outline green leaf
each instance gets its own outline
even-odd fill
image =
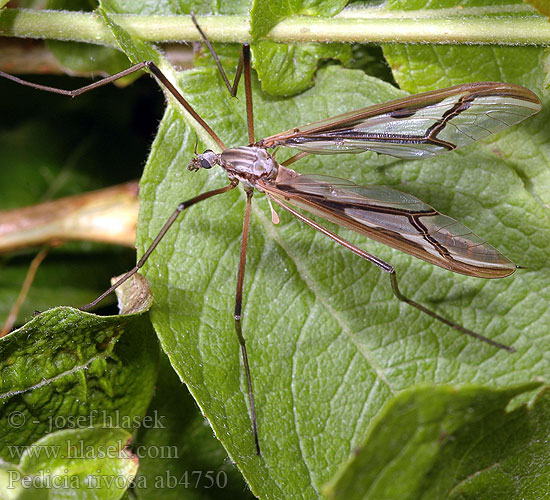
[[[351,50],[349,46],[341,44],[281,44],[258,39],[265,35],[279,22],[287,17],[295,15],[332,16],[341,10],[347,2],[338,0],[315,0],[271,1],[256,0],[250,13],[251,17],[251,31],[252,37],[255,41],[252,46],[255,66],[264,91],[277,96],[294,95],[310,87],[313,83],[312,79],[320,60],[325,59],[338,59],[345,64],[349,62],[351,55]]]
[[[121,426],[126,422],[133,422],[144,414],[152,396],[157,368],[158,348],[147,317],[142,316],[150,305],[150,301],[141,302],[140,311],[133,314],[101,317],[70,308],[60,307],[44,312],[19,329],[0,339],[0,368],[2,372],[0,423],[3,438],[0,449],[0,455],[4,460],[13,461],[12,451],[30,444],[46,434],[58,429],[99,425],[114,421]]]
[[[272,0],[254,0],[252,9],[250,13],[251,17],[251,34],[254,41],[266,35],[274,26],[287,17],[300,15],[321,16],[327,17],[332,16],[339,12],[346,4],[346,0]]]
[[[280,44],[268,41],[261,41],[253,45],[255,67],[264,91],[272,95],[280,96],[297,94],[313,85],[313,77],[320,59],[339,59],[343,64],[347,64],[351,57],[351,46],[340,44]]]
[[[12,491],[10,498],[59,500],[69,498],[108,500],[121,498],[135,476],[138,466],[138,460],[126,447],[131,438],[131,434],[123,429],[90,428],[57,431],[33,443],[23,452],[20,463],[15,466],[2,463],[0,474],[0,486],[3,491]]]
[[[386,405],[374,421],[363,444],[356,448],[353,456],[323,491],[330,499],[368,499],[493,498],[540,498],[547,489],[550,476],[548,468],[550,457],[547,448],[538,441],[544,441],[549,432],[547,416],[550,409],[550,398],[547,390],[530,410],[525,405],[509,413],[505,410],[511,398],[538,385],[529,384],[515,388],[496,390],[478,386],[427,386],[404,391]]]
[[[549,375],[545,336],[550,320],[546,306],[550,289],[547,276],[541,272],[548,260],[550,229],[545,213],[507,161],[486,146],[474,146],[432,160],[407,163],[370,154],[311,158],[296,165],[300,172],[340,175],[357,182],[386,184],[418,196],[450,215],[459,218],[513,259],[528,267],[509,279],[488,281],[454,275],[342,230],[340,234],[395,266],[405,294],[457,322],[501,342],[513,344],[518,352],[512,355],[465,337],[394,299],[386,276],[283,213],[281,225],[273,227],[266,200],[259,194],[254,205],[244,295],[244,325],[257,408],[262,458],[255,458],[244,377],[232,317],[244,198],[237,189],[185,211],[148,261],[145,272],[157,299],[150,315],[165,351],[256,495],[286,497],[313,496],[328,481],[363,437],[386,401],[405,388],[418,383],[453,384],[479,383],[501,388]],[[170,105],[162,122],[140,185],[142,198],[138,242],[141,254],[179,202],[226,183],[220,170],[191,173],[184,170],[195,148],[195,132],[189,132],[179,109]],[[256,132],[259,137],[348,110],[402,96],[403,92],[361,73],[331,66],[319,72],[315,87],[290,100],[275,100],[262,93],[254,81]],[[229,145],[246,144],[244,99],[227,99],[225,89],[212,83],[218,81],[215,69],[201,68],[181,75],[181,86],[195,108]],[[530,145],[517,140],[515,130],[507,137],[519,153]]]

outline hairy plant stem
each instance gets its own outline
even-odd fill
[[[504,10],[498,13],[469,12],[467,8],[452,13],[447,9],[428,11],[433,15],[427,16],[425,10],[415,15],[415,11],[400,12],[371,9],[349,9],[334,18],[294,17],[285,20],[272,29],[266,38],[278,42],[327,42],[475,44],[526,45],[550,45],[550,25],[545,18],[529,10],[520,12]],[[42,38],[86,42],[110,46],[117,46],[113,37],[96,13],[19,9],[4,9],[0,14],[0,36],[27,38]],[[131,34],[143,40],[154,42],[195,41],[200,37],[189,16],[147,16],[111,14],[113,20]],[[250,24],[247,16],[202,16],[197,19],[212,42],[241,42],[250,41]]]

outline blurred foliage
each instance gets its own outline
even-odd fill
[[[0,78],[0,92],[3,98],[0,102],[0,150],[2,154],[2,164],[0,170],[0,210],[11,209],[113,185],[140,177],[164,104],[163,95],[152,78],[145,75],[125,89],[109,85],[73,99],[21,86]],[[128,248],[88,243],[71,243],[52,250],[39,269],[29,297],[20,316],[22,321],[35,311],[58,305],[83,305],[107,288],[111,277],[133,266],[135,261],[135,252]],[[35,251],[30,250],[0,256],[0,323],[14,302]],[[45,85],[71,89],[90,83],[88,79],[53,76],[25,76],[28,80]]]

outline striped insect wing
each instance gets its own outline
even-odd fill
[[[516,124],[539,111],[542,107],[539,99],[532,91],[517,85],[492,82],[478,82],[411,96],[358,110],[317,122],[266,138],[261,143],[266,147],[285,146],[316,154],[357,153],[369,150],[405,159],[429,157],[459,148]]]
[[[273,196],[375,240],[451,271],[471,276],[489,278],[500,278],[512,274],[516,268],[515,264],[461,223],[452,218],[440,213],[414,196],[383,186],[370,185],[360,186],[347,181],[322,176],[298,175],[286,181],[266,187],[266,191]]]

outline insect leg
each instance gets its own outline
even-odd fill
[[[148,69],[156,78],[160,85],[169,91],[172,95],[214,140],[219,145],[222,150],[226,149],[225,145],[206,122],[200,116],[158,67],[151,61],[145,61],[136,64],[120,72],[93,83],[74,90],[67,90],[38,84],[30,82],[0,71],[0,76],[25,86],[44,91],[68,96],[72,98],[76,97],[82,94],[115,81],[123,77],[143,69]]]
[[[224,187],[203,193],[179,204],[162,228],[144,254],[137,263],[136,266],[129,271],[107,290],[93,301],[79,308],[84,311],[89,310],[100,302],[107,296],[137,272],[144,264],[182,211],[199,202],[228,191],[236,187],[237,183],[232,183]]]
[[[226,86],[232,98],[235,97],[237,93],[237,89],[243,69],[243,60],[244,56],[242,51],[241,53],[234,80],[233,85],[231,85],[224,69],[211,43],[197,21],[194,12],[191,10],[191,18],[204,42],[211,54]]]
[[[241,349],[242,357],[246,375],[249,400],[250,404],[251,418],[254,438],[257,455],[260,455],[260,450],[258,437],[256,413],[250,371],[247,354],[245,340],[242,333],[242,327],[241,323],[242,315],[242,302],[243,286],[245,270],[251,208],[251,204],[253,191],[249,190],[247,193],[247,200],[244,217],[240,258],[237,281],[237,285],[235,303],[235,311],[234,315],[235,321],[235,328]]]
[[[360,257],[374,264],[384,271],[390,274],[390,278],[393,292],[396,297],[400,300],[441,322],[460,332],[471,336],[477,339],[500,349],[506,350],[510,352],[515,352],[514,348],[497,342],[463,327],[441,316],[433,311],[403,295],[399,289],[395,270],[391,265],[356,246],[290,207],[283,202],[273,197],[272,200],[303,222],[307,224],[351,251]]]
[[[247,120],[249,143],[250,145],[254,144],[255,140],[253,110],[253,103],[251,86],[250,53],[250,46],[247,44],[243,44],[242,53],[244,64],[245,87],[246,101]]]
[[[198,23],[193,12],[191,12],[191,18],[212,56],[216,64],[224,82],[231,96],[235,97],[237,93],[237,88],[244,68],[247,118],[249,143],[251,146],[254,142],[254,129],[253,110],[251,86],[250,67],[250,46],[247,42],[243,44],[242,49],[233,84],[231,85],[223,67],[213,47]]]
[[[73,98],[99,87],[106,85],[117,80],[133,73],[141,70],[152,63],[145,61],[136,64],[118,73],[109,76],[80,88],[72,90],[67,90],[38,84],[24,80],[4,72],[0,71],[0,77],[3,77],[21,85],[27,86],[35,89],[57,94],[65,95]]]
[[[286,167],[306,156],[310,153],[303,151],[294,155],[283,162],[280,164],[285,167]]]

